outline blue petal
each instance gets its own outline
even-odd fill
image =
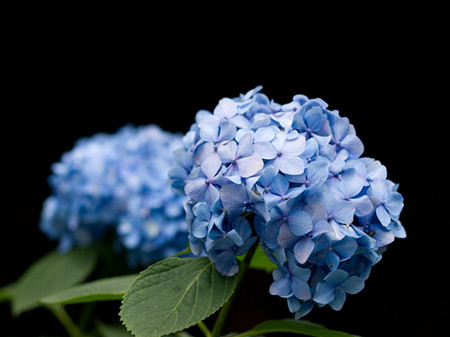
[[[220,197],[222,201],[223,206],[228,212],[232,213],[237,210],[242,210],[245,203],[249,201],[247,189],[244,185],[231,184],[223,186],[220,190]]]
[[[399,215],[404,205],[403,200],[403,198],[401,194],[397,192],[392,192],[386,197],[385,202],[385,207],[389,213],[395,216]]]
[[[294,140],[287,140],[284,144],[282,148],[282,151],[283,155],[292,156],[298,156],[303,153],[305,149],[306,143],[305,137],[302,135],[298,135],[298,138]]]
[[[353,220],[353,218],[355,210],[355,205],[352,204],[352,202],[343,200],[337,200],[334,206],[332,216],[333,214],[333,219],[337,222],[341,224],[350,224]]]
[[[229,163],[235,160],[236,158],[237,149],[237,145],[235,141],[231,141],[226,144],[219,147],[217,151],[217,153],[223,163]]]
[[[319,282],[316,287],[316,291],[313,297],[313,300],[317,303],[325,305],[329,303],[334,300],[335,287],[332,285],[328,283],[324,282]]]
[[[243,178],[247,178],[252,176],[259,172],[259,171],[263,169],[264,165],[264,163],[260,156],[258,154],[254,154],[248,157],[242,158],[241,158],[237,161],[237,165],[239,169],[239,175]]]
[[[205,197],[206,204],[208,205],[210,209],[212,209],[214,204],[219,198],[220,196],[218,188],[211,184],[209,184],[206,190]]]
[[[201,169],[204,174],[207,178],[211,180],[218,172],[222,165],[222,163],[218,155],[216,154],[212,154],[206,158],[201,165]]]
[[[325,255],[325,263],[329,268],[331,271],[336,270],[339,265],[340,259],[338,255],[332,251],[328,251]]]
[[[363,154],[364,150],[364,146],[361,140],[355,135],[347,135],[341,142],[340,146],[348,151],[349,155],[353,158],[357,158]]]
[[[308,283],[302,280],[295,277],[293,277],[292,280],[291,284],[291,288],[293,293],[298,299],[303,300],[305,301],[310,299],[311,297],[311,291],[309,286]]]
[[[198,218],[196,218],[192,224],[192,235],[197,238],[201,239],[206,237],[208,229],[208,222],[200,219]]]
[[[294,247],[294,254],[297,261],[301,264],[305,264],[314,248],[314,242],[311,238],[307,237],[304,237],[297,242]],[[281,229],[280,232],[281,234]]]
[[[201,138],[207,141],[215,141],[217,138],[219,133],[219,129],[218,125],[214,124],[203,124],[201,128],[199,133]]]
[[[291,291],[291,283],[290,279],[286,278],[282,278],[275,280],[271,285],[268,292],[272,295],[277,295],[281,297],[287,298],[287,297],[291,296],[292,292]]]
[[[217,255],[214,262],[217,270],[223,275],[227,275],[229,274],[236,259],[232,251],[228,250],[226,250]]]
[[[381,224],[386,227],[391,223],[391,219],[390,216],[384,207],[380,205],[376,210],[376,214]]]
[[[238,158],[247,157],[251,155],[253,151],[253,142],[252,135],[250,134],[246,134],[240,139],[239,144],[237,151],[237,156]]]
[[[233,229],[230,231],[226,233],[227,237],[232,240],[235,245],[239,246],[243,245],[244,242],[242,238],[237,232],[237,231]]]
[[[347,293],[352,294],[356,294],[360,292],[364,287],[364,279],[361,278],[356,276],[351,276],[345,280],[341,285],[341,289]]]
[[[353,256],[358,246],[355,240],[349,237],[345,237],[344,239],[333,244],[333,250],[340,255],[343,259]]]
[[[312,230],[313,226],[312,220],[311,219],[309,215],[304,211],[298,209],[291,213],[291,211],[288,216],[288,224],[291,230],[295,235],[300,236],[304,235],[308,233]]]
[[[220,124],[220,130],[219,135],[217,140],[220,142],[225,141],[227,141],[233,139],[236,133],[236,125],[233,123],[227,122]]]
[[[279,166],[280,164],[279,170],[284,173],[290,175],[298,175],[303,173],[305,168],[304,160],[299,157],[290,156],[286,155],[283,155],[283,156],[279,158]]]
[[[205,203],[201,202],[199,202],[194,205],[192,209],[193,214],[199,219],[205,221],[209,221],[211,217],[211,213],[209,209]]]
[[[339,118],[335,119],[335,120],[332,127],[333,133],[335,140],[340,141],[344,139],[344,138],[347,134],[349,130],[349,122],[348,118],[344,117],[345,118]]]
[[[333,309],[337,311],[341,310],[346,299],[346,295],[344,291],[340,290],[336,290],[334,294],[335,296],[333,300],[329,304],[329,306]]]
[[[205,199],[205,193],[207,189],[208,185],[204,183],[206,182],[204,178],[196,178],[196,179],[189,181],[186,185],[184,190],[185,190],[186,195],[190,197],[195,201],[204,201]]]
[[[294,296],[290,296],[292,297],[287,298],[288,308],[291,313],[294,313],[300,310],[301,306],[301,304],[299,300]]]
[[[359,194],[362,189],[364,185],[364,179],[353,169],[349,170],[346,170],[342,175],[341,181],[339,183],[339,187],[345,197],[350,198]]]
[[[326,282],[327,283],[334,286],[334,287],[338,286],[348,277],[348,273],[345,271],[340,269],[336,269],[326,276],[325,280]]]
[[[281,196],[285,195],[289,188],[289,182],[285,177],[281,175],[277,175],[273,180],[271,185],[271,189],[272,193],[279,194],[277,195]]]
[[[319,107],[314,107],[306,112],[305,116],[305,120],[306,120],[310,129],[314,132],[316,132],[320,130],[323,122],[326,118],[326,117],[323,113],[321,108]]]

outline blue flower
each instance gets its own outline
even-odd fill
[[[372,182],[370,187],[367,192],[367,194],[371,199],[374,204],[374,208],[376,209],[376,214],[381,224],[386,227],[390,224],[392,220],[397,220],[403,207],[403,198],[400,193],[396,192],[396,186],[392,184],[385,180],[377,179]]]
[[[288,299],[288,304],[292,312],[297,312],[300,308],[300,300],[306,301],[311,299],[311,290],[309,284],[307,282],[311,275],[311,270],[299,267],[296,263],[292,254],[287,254],[287,262],[273,271],[273,276],[274,280],[269,289],[270,294],[279,296]]]
[[[183,248],[186,244],[187,228],[183,203],[186,198],[174,196],[167,182],[167,174],[174,162],[172,152],[182,144],[181,136],[166,132],[154,125],[135,127],[130,126],[124,127],[114,134],[99,134],[89,138],[80,139],[72,150],[63,154],[61,161],[52,166],[53,173],[49,179],[52,195],[45,201],[41,217],[40,228],[48,237],[59,241],[59,249],[64,252],[76,246],[86,246],[102,240],[106,233],[112,233],[116,245],[126,252],[129,265],[136,268],[164,258]],[[179,176],[172,171],[172,175],[188,180],[187,170],[193,164],[192,157],[181,153],[176,156],[176,163],[181,167]]]
[[[289,309],[299,319],[315,308],[328,304],[337,310],[343,306],[346,293],[355,293],[360,290],[372,267],[380,261],[383,252],[395,239],[407,237],[399,218],[404,203],[396,184],[387,179],[387,168],[375,159],[361,157],[364,147],[349,119],[328,108],[328,104],[319,98],[311,99],[303,95],[295,95],[292,101],[285,104],[276,103],[260,92],[261,86],[237,97],[221,99],[212,113],[205,110],[199,111],[191,128],[184,138],[183,148],[175,152],[176,167],[171,170],[169,176],[174,191],[184,191],[190,199],[186,204],[190,246],[195,255],[207,255],[215,264],[220,273],[230,276],[238,272],[239,266],[235,256],[245,253],[256,239],[271,261],[278,267],[273,275],[275,280],[269,290],[271,294],[286,298]]]
[[[341,309],[346,299],[346,294],[355,294],[361,291],[364,287],[364,281],[362,278],[355,276],[351,276],[345,271],[340,269],[336,269],[326,276],[323,281],[318,284],[313,299],[317,303],[323,305],[328,304],[332,309],[337,310]]]
[[[208,246],[209,255],[211,259],[215,264],[218,271],[224,275],[233,276],[237,271],[238,266],[237,263],[236,256],[242,256],[257,240],[256,236],[252,236],[252,230],[247,220],[242,217],[236,217],[230,224],[230,228],[226,230],[219,230],[214,234],[216,239],[211,242]]]

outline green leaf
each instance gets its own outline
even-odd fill
[[[257,325],[252,329],[248,331],[234,336],[235,337],[254,336],[262,334],[271,333],[282,333],[280,332],[299,334],[307,336],[320,337],[351,337],[353,336],[347,333],[334,330],[330,330],[320,325],[312,323],[307,321],[301,320],[294,320],[289,319],[285,320],[269,320],[264,322]]]
[[[134,279],[138,278],[138,274],[132,274],[134,275],[129,275],[102,279],[83,284],[73,286],[41,299],[40,302],[47,304],[68,304],[85,303],[99,301],[121,300],[124,294]]]
[[[137,336],[156,337],[165,335],[183,330],[201,321],[215,312],[225,303],[233,292],[236,285],[236,277],[224,277],[218,273],[213,263],[206,257],[196,259],[190,258],[170,258],[157,263],[146,269],[132,284],[125,294],[120,313],[121,318],[128,329]]]
[[[272,272],[273,270],[277,268],[277,267],[267,256],[260,245],[259,244],[250,262],[249,268],[256,269],[265,271],[268,273]],[[246,254],[243,255],[238,257],[237,256],[238,260],[243,261],[246,255]]]
[[[0,303],[5,302],[7,302],[11,300],[13,295],[13,290],[16,285],[16,283],[12,283],[10,284],[9,284],[0,288]]]
[[[61,254],[55,251],[49,253],[30,266],[16,283],[12,290],[12,312],[16,316],[28,310],[33,309],[39,305],[38,300],[44,297],[79,283],[86,279],[93,270],[96,263],[98,254],[96,249],[92,247],[91,248],[75,249],[65,254]]]

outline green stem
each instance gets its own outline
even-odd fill
[[[244,260],[241,262],[239,267],[240,269],[237,275],[237,280],[235,289],[233,293],[228,300],[224,305],[220,311],[212,331],[211,337],[219,337],[220,335],[233,302],[235,297],[242,282],[246,274],[249,267],[250,262],[256,250],[258,243],[256,242],[249,250],[246,255]]]
[[[188,247],[181,251],[175,254],[170,256],[171,257],[176,257],[182,255],[187,254],[191,252],[190,247],[189,245]]]
[[[197,323],[197,325],[203,333],[205,336],[206,337],[211,337],[211,332],[205,324],[201,321]]]
[[[63,325],[70,337],[82,337],[83,335],[82,333],[77,326],[73,321],[66,311],[64,307],[61,305],[46,305],[45,307],[51,312],[52,312],[57,319]]]

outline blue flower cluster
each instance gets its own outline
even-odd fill
[[[383,249],[397,237],[402,239],[406,234],[398,219],[403,206],[403,198],[397,191],[398,186],[387,179],[386,168],[377,160],[361,157],[364,148],[348,118],[340,116],[338,111],[329,110],[322,99],[309,99],[303,95],[295,95],[292,102],[282,105],[269,100],[258,87],[239,97],[221,99],[212,113],[202,110],[197,113],[196,120],[184,138],[184,148],[176,152],[175,159],[176,165],[169,173],[173,190],[190,198],[185,204],[189,230],[189,239],[192,252],[196,255],[208,255],[220,273],[230,276],[236,274],[239,268],[236,257],[243,254],[257,241],[277,268],[273,273],[274,280],[269,292],[287,299],[289,308],[298,318],[304,316],[315,306],[329,306],[337,311],[342,307],[347,294],[354,294],[362,289],[372,266],[380,260]]]
[[[80,139],[72,150],[63,154],[60,162],[53,164],[49,182],[53,194],[45,200],[41,217],[40,228],[49,238],[59,240],[59,249],[66,252],[75,246],[86,246],[101,239],[107,232],[112,232],[117,246],[126,249],[128,261],[131,267],[143,266],[166,257],[184,248],[187,243],[187,228],[183,204],[184,198],[173,194],[167,181],[167,172],[173,164],[173,150],[182,145],[182,137],[162,130],[154,125],[138,127],[126,126],[114,134],[98,134],[90,138]]]

